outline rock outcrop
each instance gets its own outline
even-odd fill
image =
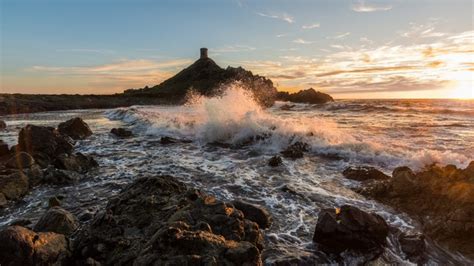
[[[235,68],[231,67],[224,69],[219,66],[211,59],[206,56],[197,60],[191,65],[160,84],[150,88],[146,87],[142,89],[125,91],[125,95],[150,95],[154,97],[166,98],[171,101],[179,102],[183,102],[187,93],[191,90],[200,94],[208,96],[214,96],[222,93],[221,89],[227,85],[238,81],[242,87],[252,92],[258,102],[264,106],[272,106],[277,95],[277,90],[273,85],[272,81],[261,76],[257,75],[240,67]]]
[[[363,166],[359,167],[350,167],[344,170],[342,175],[346,178],[358,181],[377,180],[386,180],[390,178],[390,177],[386,175],[382,172],[373,167]]]
[[[92,135],[92,132],[88,125],[81,119],[82,118],[76,117],[61,123],[58,126],[58,131],[62,134],[70,137],[75,140],[79,140],[84,139]]]
[[[425,234],[445,245],[453,250],[458,251],[469,257],[474,258],[474,214],[474,161],[465,169],[459,169],[452,165],[441,167],[434,165],[427,167],[423,171],[416,173],[407,167],[399,167],[394,170],[391,179],[372,183],[361,190],[361,193],[380,201],[410,215],[421,223]]]
[[[96,215],[93,221],[87,227],[80,231],[74,244],[74,260],[80,263],[91,259],[103,264],[172,265],[184,265],[207,264],[220,265],[224,264],[245,265],[262,265],[260,253],[263,247],[263,237],[257,224],[245,218],[242,212],[237,209],[231,204],[221,202],[194,189],[189,189],[169,176],[139,178],[110,201],[105,210]]]
[[[295,93],[282,92],[278,92],[277,99],[277,100],[282,101],[286,101],[298,103],[323,104],[321,103],[324,103],[334,101],[334,100],[330,95],[317,91],[316,91],[312,88],[310,88],[306,90],[300,90],[299,92]]]

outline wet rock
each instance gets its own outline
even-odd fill
[[[165,264],[180,265],[189,265],[210,263],[215,265],[232,263],[237,264],[262,265],[260,251],[263,246],[263,237],[257,224],[244,218],[243,214],[232,205],[221,202],[194,189],[190,189],[170,176],[139,178],[126,188],[118,195],[109,201],[106,209],[96,214],[92,222],[79,232],[74,243],[74,257],[75,261],[83,262],[89,258],[103,264],[114,264],[161,265]]]
[[[180,141],[176,139],[171,137],[165,136],[160,138],[160,143],[164,145],[169,144],[174,144],[179,142]]]
[[[0,140],[0,157],[2,157],[10,154],[10,151],[8,145],[4,142],[2,141],[4,140]]]
[[[389,231],[389,227],[382,217],[376,214],[365,212],[353,206],[348,205],[344,205],[339,209],[325,209],[320,212],[313,238],[313,241],[321,245],[322,250],[332,253],[339,253],[346,250],[354,250],[362,252],[379,253],[386,242],[386,238]]]
[[[29,230],[28,226],[32,223],[31,220],[27,219],[19,219],[12,221],[9,226],[18,226],[27,227]]]
[[[233,201],[232,204],[239,210],[244,214],[244,218],[254,222],[258,224],[260,228],[265,229],[269,228],[271,226],[272,222],[272,218],[269,212],[265,209],[259,206],[255,205],[242,201]]]
[[[42,157],[46,156],[50,158],[55,158],[57,155],[65,153],[70,154],[73,149],[73,141],[68,137],[63,136],[55,129],[51,127],[47,127],[31,125],[28,125],[23,128],[20,131],[18,139],[18,145],[17,150],[24,151],[31,155],[37,160],[37,154],[41,154]]]
[[[98,166],[98,163],[91,156],[85,155],[81,153],[74,154],[62,154],[57,157],[53,165],[59,169],[61,169],[70,171],[74,171],[80,173],[85,173],[93,168]]]
[[[62,134],[71,137],[72,139],[79,140],[84,139],[92,135],[92,132],[87,123],[84,122],[81,118],[77,117],[72,119],[71,119],[59,124],[58,127],[58,131]]]
[[[56,197],[50,197],[48,200],[48,208],[57,207],[61,206],[61,200]]]
[[[385,180],[390,178],[390,177],[373,167],[363,166],[359,167],[350,167],[346,168],[343,172],[344,177],[350,179],[358,181],[375,180]]]
[[[2,120],[0,120],[0,131],[1,131],[5,130],[7,126],[5,122]]]
[[[19,169],[29,168],[36,163],[33,157],[27,153],[23,152],[18,152],[20,153],[15,153],[6,163],[5,165],[10,168],[14,168]]]
[[[4,208],[6,207],[8,203],[6,198],[4,194],[2,193],[0,193],[0,208]]]
[[[4,195],[6,199],[11,200],[17,200],[24,196],[29,190],[29,185],[28,178],[23,172],[18,171],[5,175],[0,175],[0,193]]]
[[[59,207],[53,207],[48,210],[38,221],[34,227],[34,231],[41,232],[53,232],[61,234],[68,235],[75,231],[78,228],[79,224],[75,216],[69,212]]]
[[[19,226],[11,226],[0,231],[0,265],[60,265],[65,263],[70,254],[68,247],[68,243],[66,239],[63,235],[51,232],[45,233],[36,233],[26,228]]]
[[[432,165],[417,173],[406,167],[400,167],[395,169],[390,180],[375,182],[362,189],[361,193],[393,207],[410,215],[419,221],[422,225],[423,233],[451,249],[462,253],[470,258],[474,258],[474,214],[474,178],[471,174],[469,167],[463,170],[451,165],[444,167]]]
[[[426,260],[426,253],[425,255],[426,247],[424,235],[420,234],[409,235],[402,233],[398,239],[402,250],[406,255],[409,260],[418,263],[424,263]]]
[[[307,143],[301,142],[298,141],[289,146],[283,151],[281,153],[285,158],[296,159],[301,158],[304,156],[304,152],[306,152],[309,150],[309,146]]]
[[[49,167],[45,170],[43,178],[41,180],[42,183],[56,185],[70,185],[76,183],[80,178],[81,180],[81,176],[75,172],[71,171],[64,170],[53,168],[55,167]]]
[[[268,165],[272,167],[276,167],[282,165],[282,160],[280,156],[274,156],[269,160]]]
[[[280,110],[287,111],[288,111],[295,107],[295,105],[284,104],[284,105],[280,107]]]
[[[118,137],[123,138],[128,138],[133,136],[133,133],[129,130],[122,128],[112,128],[110,132],[112,134]]]

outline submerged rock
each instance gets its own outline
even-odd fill
[[[422,225],[424,234],[438,241],[454,251],[458,251],[469,257],[474,258],[474,214],[474,176],[472,172],[473,161],[464,171],[452,165],[444,167],[433,165],[426,168],[417,174],[407,167],[400,167],[395,169],[390,180],[375,182],[362,189],[361,193],[378,200],[408,214],[417,219]]]
[[[111,199],[105,210],[96,215],[92,222],[87,227],[80,231],[74,244],[74,259],[79,262],[83,262],[90,258],[102,264],[116,264],[161,265],[166,264],[175,265],[213,264],[262,265],[260,252],[263,247],[263,237],[257,224],[244,218],[243,213],[231,205],[221,202],[196,190],[190,189],[170,176],[140,178],[126,188],[118,195]]]
[[[343,172],[343,176],[346,178],[358,181],[375,180],[385,180],[390,178],[390,177],[373,167],[363,166],[359,167],[352,167],[346,168]]]
[[[68,246],[68,242],[64,235],[51,232],[43,233],[36,233],[26,228],[19,226],[11,226],[0,231],[0,265],[61,265],[65,263],[70,254]]]
[[[298,141],[294,143],[286,148],[285,150],[281,151],[281,153],[285,158],[296,159],[301,158],[304,156],[304,152],[306,152],[309,150],[309,146],[308,144],[303,142]]]
[[[133,136],[133,135],[132,131],[122,128],[112,128],[110,132],[112,134],[118,137],[123,138],[128,138]]]
[[[34,231],[39,232],[53,232],[61,234],[68,235],[75,231],[78,228],[79,224],[75,216],[69,212],[59,207],[52,207],[40,218],[34,227]]]
[[[92,132],[87,123],[84,122],[81,118],[77,117],[72,119],[71,119],[61,123],[58,126],[58,131],[62,134],[70,137],[73,139],[77,140],[81,140],[86,138],[92,135]]]
[[[274,156],[269,160],[268,165],[272,167],[276,167],[282,165],[283,162],[280,156]]]
[[[363,252],[380,253],[385,244],[389,231],[389,227],[383,218],[376,214],[365,212],[353,206],[348,205],[344,205],[340,208],[332,209],[325,209],[320,212],[313,238],[313,241],[321,245],[322,250],[332,253],[339,253],[346,250],[353,250]]]
[[[233,201],[232,204],[239,210],[244,214],[244,218],[254,222],[258,224],[260,228],[265,229],[269,228],[271,226],[272,222],[272,218],[269,212],[265,209],[259,206],[249,203],[241,201]]]

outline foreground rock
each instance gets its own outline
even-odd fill
[[[70,254],[68,246],[68,242],[64,235],[54,233],[50,232],[46,233],[36,233],[30,230],[20,226],[11,226],[0,231],[0,265],[60,265],[65,264]]]
[[[261,207],[247,202],[241,201],[233,201],[232,204],[239,210],[243,213],[245,218],[254,222],[258,224],[260,228],[265,229],[269,228],[271,226],[272,222],[272,218],[269,212],[265,209]]]
[[[170,265],[200,265],[204,264],[221,265],[225,264],[244,265],[262,265],[260,253],[263,246],[263,237],[256,223],[246,219],[243,214],[231,204],[221,202],[196,190],[190,189],[170,176],[140,178],[126,188],[118,195],[111,200],[104,211],[96,215],[90,225],[80,231],[74,244],[74,260],[80,263],[84,263],[88,260],[93,260],[103,264]]]
[[[394,170],[390,180],[376,182],[363,189],[361,193],[378,200],[408,214],[417,219],[422,225],[425,234],[447,246],[454,251],[458,251],[469,257],[474,259],[474,213],[474,161],[464,171],[451,165],[445,167],[431,166],[416,174],[407,167],[401,167]]]
[[[66,235],[69,235],[73,232],[78,228],[79,224],[75,216],[69,212],[59,207],[52,207],[39,219],[34,228],[34,231],[39,232],[53,232]]]
[[[54,165],[56,168],[81,173],[85,173],[94,168],[98,166],[98,163],[90,156],[85,155],[81,153],[74,154],[62,154],[58,156],[54,162]]]
[[[272,167],[277,167],[281,165],[282,165],[283,162],[280,156],[274,156],[268,161],[268,165]]]
[[[344,170],[342,175],[346,178],[358,181],[375,180],[385,180],[391,178],[380,171],[374,168],[374,167],[363,166],[361,167],[350,167]]]
[[[297,93],[279,92],[277,96],[277,100],[283,101],[287,101],[299,103],[321,104],[324,103],[334,101],[334,100],[330,95],[320,92],[316,91],[312,88],[305,90],[301,90]]]
[[[129,130],[122,128],[112,128],[110,132],[112,134],[118,137],[123,138],[128,138],[133,136],[132,132]]]
[[[27,176],[23,172],[19,171],[12,171],[10,172],[4,172],[0,174],[0,194],[3,194],[6,199],[11,200],[17,200],[23,197],[28,192],[29,188],[29,181]]]
[[[359,251],[363,253],[380,254],[385,243],[389,232],[389,227],[382,217],[376,214],[365,212],[353,206],[345,205],[338,209],[325,209],[320,212],[313,238],[313,241],[319,244],[322,250],[331,253],[339,253],[348,250],[352,250]]]
[[[92,132],[88,125],[81,119],[81,118],[78,117],[71,119],[61,123],[58,126],[58,131],[62,134],[70,137],[75,140],[79,140],[84,139],[92,135]]]

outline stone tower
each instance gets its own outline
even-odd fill
[[[206,48],[200,48],[200,59],[204,59],[208,58],[208,49]]]

